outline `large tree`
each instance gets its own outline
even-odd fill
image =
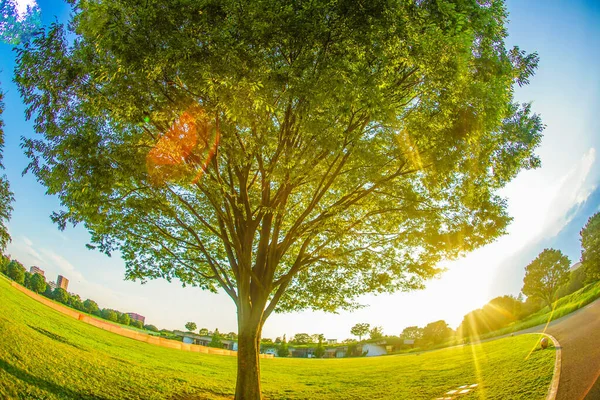
[[[21,263],[13,259],[7,266],[7,274],[11,279],[20,284],[24,286],[26,269]]]
[[[185,328],[190,332],[196,331],[197,327],[196,323],[192,322],[188,322],[185,324]]]
[[[562,254],[561,250],[551,249],[544,249],[525,269],[525,275],[522,290],[523,294],[541,299],[547,306],[552,307],[552,303],[556,300],[556,293],[561,286],[568,282],[570,261],[568,257]]]
[[[437,345],[450,338],[454,332],[448,325],[445,321],[439,319],[439,321],[428,323],[423,329],[422,339],[430,344]]]
[[[46,285],[47,287],[46,281],[44,276],[38,273],[35,273],[30,279],[29,285],[31,290],[37,293],[44,293],[46,290]]]
[[[503,1],[348,1],[155,1],[92,0],[75,2],[69,32],[56,23],[17,52],[16,80],[39,136],[23,142],[31,163],[29,168],[48,189],[48,193],[58,195],[64,208],[52,216],[60,227],[83,222],[91,234],[92,245],[105,252],[119,251],[125,261],[127,279],[178,278],[182,283],[217,292],[220,287],[237,305],[239,338],[236,399],[260,399],[259,346],[262,326],[273,311],[353,309],[359,295],[423,288],[424,280],[438,274],[437,263],[484,245],[504,233],[509,220],[505,200],[496,193],[522,169],[539,165],[533,150],[540,142],[543,125],[528,105],[513,102],[513,86],[526,84],[537,64],[537,55],[505,47],[507,13]]]
[[[350,331],[351,334],[359,337],[359,341],[362,341],[362,337],[369,333],[370,325],[369,323],[358,323],[352,327]]]
[[[600,211],[589,218],[586,224],[580,233],[582,250],[581,257],[582,267],[587,276],[587,281],[593,281],[600,280]]]
[[[412,340],[421,339],[423,335],[423,328],[421,328],[417,326],[410,326],[405,328],[404,328],[400,336],[401,339],[405,339]]]

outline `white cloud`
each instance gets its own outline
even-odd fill
[[[24,236],[23,235],[22,239],[24,243],[28,246],[32,246],[33,244],[33,243],[28,237]]]
[[[19,14],[21,18],[25,16],[27,9],[28,6],[32,8],[37,5],[35,0],[16,0],[16,5],[17,11]]]

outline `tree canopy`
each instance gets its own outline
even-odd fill
[[[6,225],[10,218],[13,209],[12,204],[14,200],[14,196],[10,189],[9,183],[5,174],[0,177],[0,251],[3,251],[8,243],[11,239]],[[2,156],[4,145],[4,123],[2,117],[4,110],[4,94],[0,86],[0,169],[4,170],[4,166],[2,162]]]
[[[11,260],[7,266],[7,275],[13,280],[18,283],[22,285],[24,284],[26,268],[22,264],[15,260]]]
[[[525,269],[525,276],[523,282],[522,292],[526,295],[536,297],[544,301],[546,305],[551,306],[556,298],[556,293],[561,286],[568,282],[570,262],[569,258],[563,254],[560,250],[552,249],[544,249]]]
[[[507,295],[494,298],[480,309],[472,311],[465,315],[459,329],[462,336],[476,336],[499,329],[515,321],[521,317],[522,313],[523,303],[514,297]]]
[[[90,299],[86,299],[83,303],[84,309],[87,313],[92,314],[98,312],[99,308],[98,304],[94,301]]]
[[[0,21],[0,42],[15,45],[28,40],[32,37],[35,31],[39,28],[41,20],[40,9],[34,2],[33,6],[28,4],[23,14],[19,14],[16,0],[2,0],[0,3],[0,14],[2,18]]]
[[[68,293],[65,289],[58,287],[53,290],[52,294],[52,298],[58,302],[65,304],[68,304],[69,300],[69,295]],[[103,316],[104,318],[104,313]],[[116,317],[115,320],[116,322]]]
[[[379,339],[383,337],[383,329],[380,325],[379,327],[374,327],[369,331],[369,335],[370,339]]]
[[[211,340],[208,346],[210,347],[217,348],[221,348],[223,347],[221,339],[221,336],[217,328],[215,330],[212,335]]]
[[[590,281],[600,280],[600,211],[589,218],[586,224],[580,233],[582,251],[581,258],[582,264],[587,276],[587,280]]]
[[[196,330],[197,328],[197,327],[196,323],[192,322],[189,322],[185,324],[185,328],[189,331],[192,332]]]
[[[37,293],[44,293],[46,290],[46,281],[44,276],[38,273],[36,273],[30,278],[29,287],[32,291],[33,291]]]
[[[421,339],[423,334],[423,328],[421,328],[417,326],[410,326],[405,328],[404,328],[400,336],[401,339],[407,339],[412,340]]]
[[[53,217],[60,227],[83,222],[92,235],[91,246],[108,253],[118,250],[125,260],[128,279],[178,278],[182,283],[213,291],[224,290],[237,305],[240,347],[238,359],[253,358],[255,367],[244,361],[239,363],[237,398],[260,398],[258,371],[258,339],[264,322],[272,312],[311,309],[330,311],[356,308],[359,295],[422,288],[425,280],[439,273],[438,262],[464,254],[501,236],[510,220],[504,199],[496,193],[522,169],[540,165],[533,151],[540,142],[543,125],[528,105],[513,102],[513,86],[526,84],[537,66],[537,55],[505,46],[507,12],[502,1],[372,1],[366,4],[346,0],[305,2],[224,0],[219,2],[93,0],[74,2],[70,32],[56,23],[17,52],[16,82],[39,135],[23,142],[31,162],[28,168],[63,204]]]
[[[352,327],[350,331],[351,334],[359,337],[359,341],[362,340],[362,336],[364,336],[369,333],[370,325],[371,324],[365,323],[358,323]]]
[[[439,344],[450,337],[453,333],[453,331],[444,320],[439,320],[439,321],[428,323],[423,329],[422,339],[433,344]]]
[[[298,333],[294,335],[294,336],[290,341],[290,343],[303,345],[301,344],[308,344],[312,342],[312,336],[306,333]]]

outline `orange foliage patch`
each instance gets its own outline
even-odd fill
[[[208,166],[208,164],[216,152],[219,140],[219,133],[217,124],[211,122],[206,112],[199,105],[195,104],[182,113],[167,132],[161,136],[157,143],[149,152],[146,159],[148,171],[154,184],[162,184],[169,180],[180,180],[188,176],[193,176],[191,182],[193,183],[199,179]]]

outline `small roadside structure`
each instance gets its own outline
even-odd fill
[[[274,347],[268,347],[267,349],[266,347],[262,353],[265,354],[274,355],[272,356],[277,356],[277,349]]]
[[[385,355],[389,352],[387,352],[386,344],[369,343],[365,343],[363,344],[362,345],[362,351],[363,355],[366,351],[365,357],[369,357]]]

